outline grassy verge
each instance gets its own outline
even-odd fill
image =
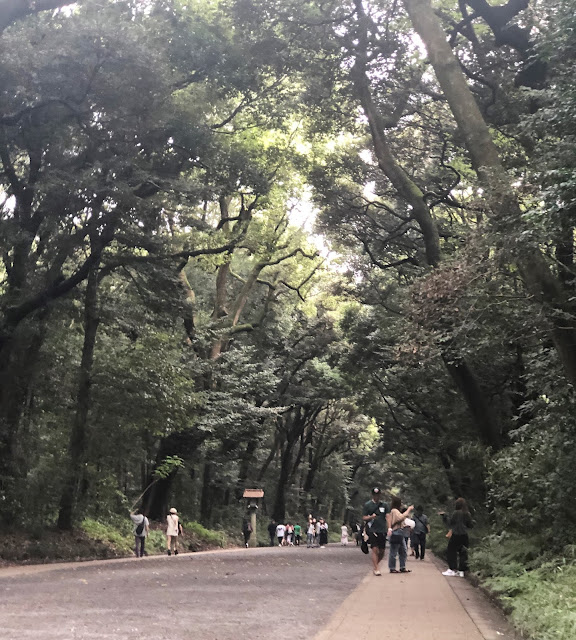
[[[563,556],[553,557],[541,555],[542,541],[536,538],[520,538],[488,536],[471,554],[471,567],[487,588],[499,598],[513,623],[524,635],[535,640],[565,640],[576,637],[576,546],[565,547]]]
[[[481,527],[471,532],[470,557],[471,570],[479,579],[482,586],[488,589],[501,604],[514,626],[527,638],[534,640],[565,640],[576,638],[576,545],[567,546],[560,555],[543,552],[547,547],[546,541],[536,536],[500,536],[490,535],[486,528]],[[444,528],[440,522],[436,522],[428,539],[429,547],[440,557],[444,558],[447,545]]]
[[[128,557],[132,555],[134,543],[131,520],[119,518],[113,521],[105,522],[89,519],[84,520],[79,529],[71,532],[61,532],[47,527],[32,531],[22,531],[0,534],[0,565],[48,563],[53,562]],[[237,541],[222,531],[212,531],[195,522],[184,523],[184,535],[180,541],[180,548],[183,552],[205,550],[235,545]],[[153,522],[146,544],[146,550],[149,555],[165,553],[166,541],[163,525]]]
[[[132,551],[134,543],[131,524],[129,521],[118,524],[106,524],[92,520],[85,520],[82,526],[85,533],[91,538],[119,550],[124,555],[129,555]],[[180,537],[179,544],[181,551],[198,551],[229,546],[233,543],[224,531],[215,531],[207,529],[197,522],[184,522],[183,527],[184,535]],[[166,550],[166,538],[163,526],[157,523],[152,523],[146,545],[147,554],[162,553]]]

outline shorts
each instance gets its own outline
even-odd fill
[[[384,550],[386,545],[387,536],[387,532],[375,532],[369,531],[369,537],[368,544],[373,548],[377,547],[378,548]]]

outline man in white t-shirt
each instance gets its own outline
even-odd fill
[[[286,528],[284,524],[281,523],[277,525],[276,530],[276,535],[278,542],[279,546],[282,546],[284,542],[284,535],[285,537]]]
[[[134,524],[134,527],[133,531],[135,539],[135,546],[134,548],[136,557],[143,557],[145,554],[145,541],[149,531],[149,519],[137,510],[130,513],[130,517]]]

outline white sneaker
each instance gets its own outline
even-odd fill
[[[464,571],[459,571],[458,574],[459,577],[464,578],[465,576]]]
[[[458,575],[458,573],[450,569],[447,570],[441,573],[445,576],[453,577]]]

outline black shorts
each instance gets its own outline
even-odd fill
[[[372,549],[376,547],[380,549],[385,549],[387,536],[387,532],[375,532],[369,531],[369,538],[368,542]]]

